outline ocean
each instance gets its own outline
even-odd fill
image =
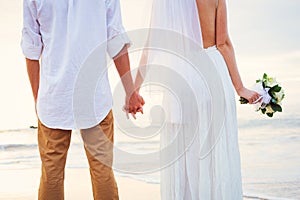
[[[257,120],[250,119],[246,120],[239,120],[239,140],[241,156],[244,197],[275,200],[278,199],[300,199],[300,127],[300,118],[290,117],[286,117],[283,119],[268,119],[261,116],[261,119]],[[29,169],[40,167],[40,162],[37,144],[37,129],[22,129],[16,130],[0,131],[0,170]],[[150,152],[156,152],[159,148],[159,141],[156,137],[145,140],[139,140],[123,134],[120,130],[116,129],[115,139],[117,148],[138,154],[146,154]],[[84,168],[88,169],[88,166],[83,146],[79,132],[74,131],[72,137],[72,141],[68,156],[67,164],[67,168]],[[116,175],[129,177],[150,183],[159,184],[159,172],[138,174],[121,172],[116,168]],[[133,171],[135,166],[147,165],[147,163],[136,163],[134,160],[126,162]]]

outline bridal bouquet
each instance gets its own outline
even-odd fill
[[[256,84],[254,86],[253,90],[260,94],[261,96],[258,101],[255,105],[256,107],[256,111],[260,111],[270,117],[273,117],[274,112],[282,112],[282,110],[281,103],[285,96],[284,91],[280,85],[276,80],[276,79],[272,77],[268,77],[268,76],[265,72],[262,79],[256,80]],[[241,104],[247,104],[248,100],[242,97],[240,99]]]

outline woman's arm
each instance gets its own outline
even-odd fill
[[[148,50],[146,49],[144,49],[142,53],[139,65],[138,70],[135,81],[135,90],[139,93],[142,83],[143,84],[145,76],[146,76],[146,70],[148,59]]]
[[[216,44],[218,49],[224,58],[228,68],[229,73],[231,77],[232,82],[238,95],[245,98],[250,102],[248,103],[252,103],[257,100],[260,96],[259,94],[244,87],[238,70],[233,46],[229,37],[228,31],[227,20],[227,15],[226,0],[219,0],[219,4],[217,9],[216,26]]]

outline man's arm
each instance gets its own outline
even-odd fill
[[[128,54],[127,50],[127,46],[125,45],[118,55],[113,58],[114,60],[115,65],[120,77],[126,93],[126,95],[130,95],[134,90],[133,80],[130,71],[130,63]]]
[[[39,84],[39,79],[40,79],[39,75],[40,67],[39,60],[41,56],[43,50],[43,46],[42,37],[40,31],[40,26],[38,22],[37,15],[37,10],[32,1],[24,0],[23,3],[23,21],[22,38],[21,45],[23,53],[26,59],[27,70],[32,90],[35,103],[36,103],[38,94]]]
[[[130,68],[130,63],[128,54],[127,50],[127,46],[126,44],[116,57],[113,58],[114,60],[115,65],[120,77],[126,93],[126,102],[125,109],[130,113],[136,114],[136,112],[143,112],[142,107],[145,103],[143,99],[135,90]]]
[[[26,62],[28,75],[30,82],[34,99],[34,100],[36,104],[37,99],[39,86],[40,74],[39,75],[40,69],[40,65],[39,60],[31,60],[27,58],[26,57]]]
[[[107,25],[107,36],[108,40],[107,45],[107,51],[110,57],[114,59],[115,65],[120,76],[126,93],[126,97],[125,108],[126,112],[132,113],[134,117],[135,112],[142,112],[142,107],[144,103],[143,99],[138,94],[134,89],[133,79],[131,74],[130,67],[129,57],[127,52],[127,48],[130,43],[130,41],[123,27],[122,22],[120,4],[120,0],[105,0],[106,5]]]

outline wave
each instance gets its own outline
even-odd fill
[[[36,144],[6,144],[4,145],[0,145],[0,150],[5,151],[19,150],[23,150],[36,149],[38,145]]]
[[[272,129],[276,128],[281,129],[287,129],[285,128],[292,129],[297,128],[297,130],[300,126],[300,118],[296,117],[290,117],[288,118],[284,118],[280,119],[280,118],[270,120],[266,119],[256,119],[258,120],[252,119],[239,119],[239,128],[243,128],[241,129],[247,128],[251,129],[252,128],[256,128],[254,129],[265,127],[272,127]]]
[[[244,192],[243,197],[249,199],[265,200],[297,200],[295,199],[287,198],[277,197],[271,196],[260,194],[249,194],[245,193]]]
[[[150,174],[149,176],[145,175],[134,175],[128,174],[117,172],[115,172],[116,176],[129,178],[140,181],[145,182],[151,184],[160,184],[160,182],[159,177],[152,177]]]
[[[19,129],[0,129],[0,134],[3,133],[18,133],[22,132],[20,133],[27,132],[32,132],[37,130],[34,128],[21,128]]]

